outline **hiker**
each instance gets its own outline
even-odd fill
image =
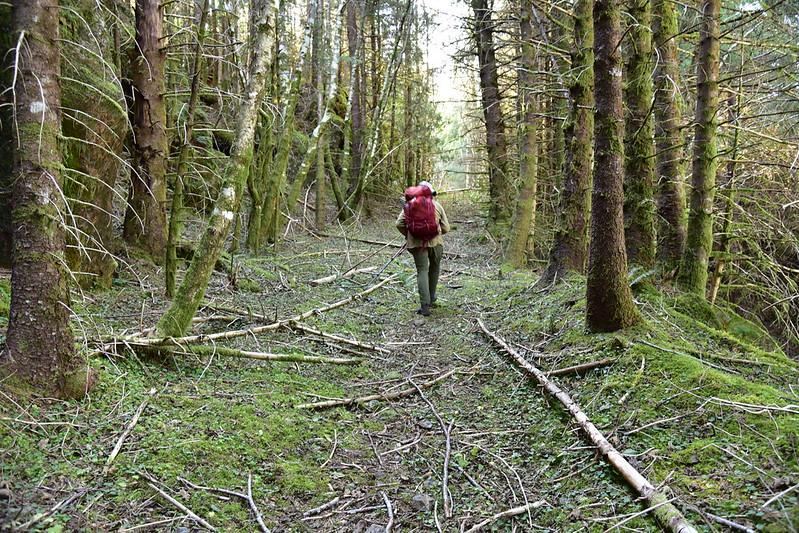
[[[397,218],[396,227],[406,238],[407,249],[413,256],[417,272],[417,283],[421,307],[416,312],[425,316],[430,316],[430,308],[437,300],[436,293],[440,269],[440,264],[443,253],[443,241],[441,236],[450,231],[450,224],[442,205],[433,199],[437,192],[428,181],[421,181],[418,186],[406,189],[404,207]]]

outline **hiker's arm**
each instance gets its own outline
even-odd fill
[[[449,222],[445,211],[442,206],[438,203],[437,208],[440,218],[440,226],[442,235],[447,233],[452,229]]]
[[[399,213],[396,223],[396,226],[400,233],[407,237],[407,229],[405,221],[404,210]]]

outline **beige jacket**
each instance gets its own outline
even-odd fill
[[[443,244],[442,235],[450,232],[450,224],[443,208],[437,201],[433,200],[436,212],[436,218],[439,225],[440,234],[428,242],[427,247],[434,247]],[[400,212],[396,222],[396,226],[401,233],[405,235],[408,249],[421,248],[424,242],[408,234],[405,222],[404,210]]]

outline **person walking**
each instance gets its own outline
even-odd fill
[[[400,212],[396,222],[396,227],[406,238],[406,247],[413,257],[417,273],[417,284],[420,302],[420,307],[416,312],[425,316],[430,316],[430,308],[437,300],[437,288],[443,251],[443,240],[441,236],[450,231],[450,225],[445,211],[441,204],[432,198],[437,193],[428,181],[421,181],[418,186],[407,189],[405,196],[406,200],[404,209]],[[431,226],[433,230],[414,230],[414,228]],[[416,218],[427,218],[431,220],[416,220]],[[431,207],[426,202],[433,203]]]

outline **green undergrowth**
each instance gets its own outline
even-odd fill
[[[492,523],[491,531],[607,531],[626,519],[621,529],[654,532],[662,530],[644,510],[636,495],[579,432],[567,412],[480,331],[478,319],[544,372],[604,360],[604,366],[553,378],[632,465],[665,494],[700,532],[722,531],[708,516],[719,515],[759,531],[778,533],[797,530],[799,421],[797,364],[785,356],[759,326],[726,308],[637,284],[635,298],[645,321],[633,328],[610,334],[585,333],[585,281],[576,275],[550,287],[539,287],[537,273],[503,269],[465,222],[447,238],[447,251],[459,252],[445,259],[437,305],[428,319],[417,316],[414,266],[405,252],[385,269],[394,279],[379,290],[348,305],[307,319],[306,326],[385,349],[378,353],[285,328],[218,341],[219,346],[254,352],[356,358],[355,366],[273,362],[179,352],[157,361],[126,351],[90,360],[102,379],[84,402],[15,402],[5,395],[0,402],[0,480],[12,495],[2,524],[22,524],[76,493],[78,497],[30,529],[44,531],[116,531],[147,527],[173,532],[196,526],[152,488],[157,486],[222,531],[258,531],[253,514],[244,500],[195,488],[188,484],[245,493],[248,485],[267,525],[274,531],[359,531],[386,524],[385,497],[391,502],[397,531],[458,531],[524,502],[545,501],[532,513]],[[355,236],[378,242],[397,240],[390,221],[350,229],[345,238],[294,235],[261,256],[236,255],[236,276],[258,284],[262,292],[243,291],[225,271],[213,274],[200,316],[225,315],[196,326],[193,333],[213,333],[262,325],[335,303],[362,291],[373,273],[312,287],[309,281],[353,268],[385,265],[395,250],[352,240]],[[88,350],[93,338],[137,331],[155,323],[165,307],[155,272],[138,263],[121,275],[108,292],[87,294],[75,330]],[[443,517],[443,463],[446,443],[442,426],[450,428],[449,488],[454,501],[451,519]],[[294,408],[296,404],[377,395],[357,406],[312,410]],[[412,388],[455,368],[458,372],[425,392],[387,401],[385,395]],[[150,400],[105,474],[108,457],[144,401]],[[338,506],[309,518],[302,514],[339,496]],[[410,501],[421,493],[432,499],[431,510],[415,510]]]

